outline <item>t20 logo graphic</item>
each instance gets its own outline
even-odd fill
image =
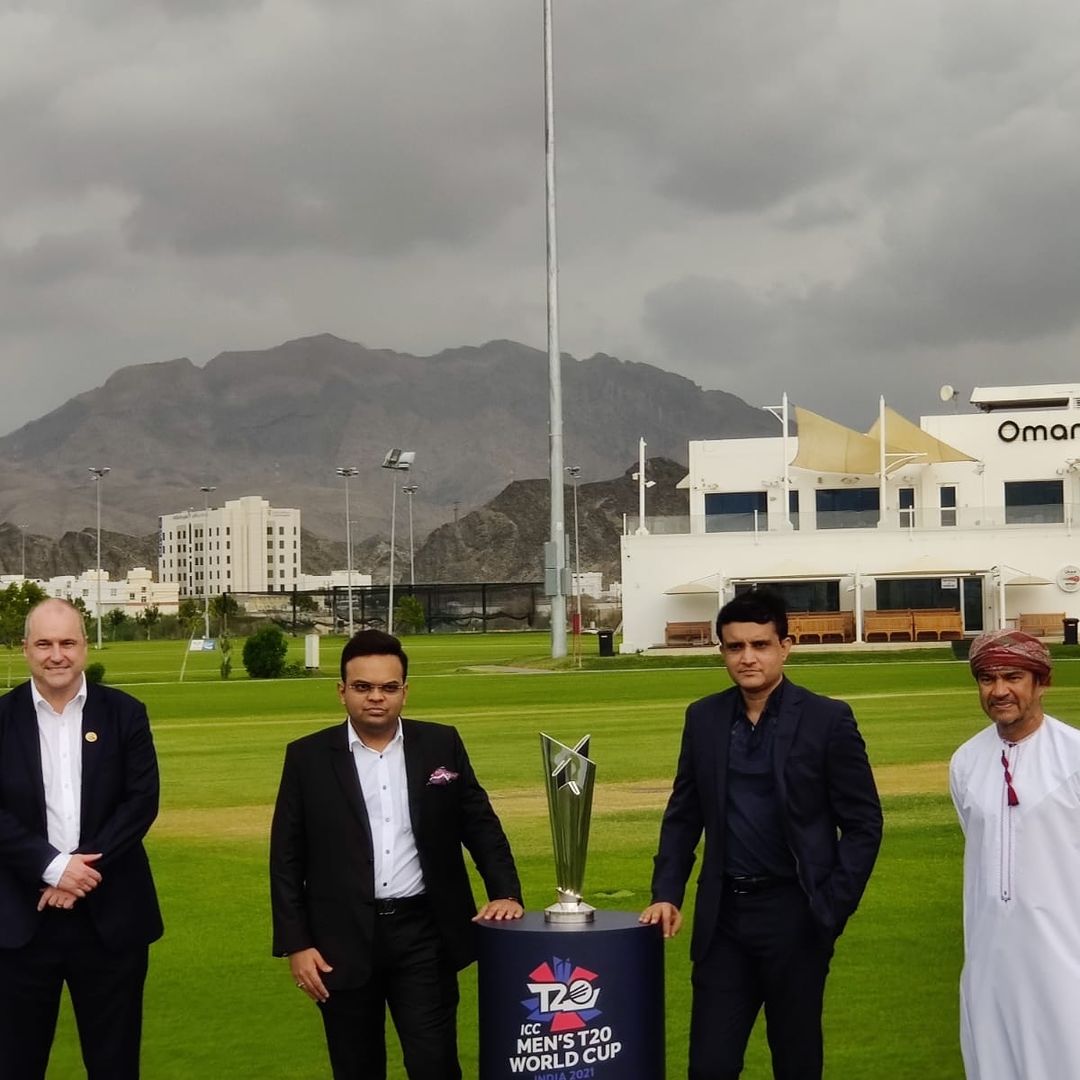
[[[553,1033],[578,1030],[587,1026],[592,1020],[601,1015],[601,1011],[595,1008],[601,989],[594,981],[599,977],[596,973],[572,964],[569,960],[553,958],[551,963],[543,963],[530,973],[526,988],[536,996],[523,1000],[522,1004],[529,1012],[528,1019],[550,1025],[548,1030]]]

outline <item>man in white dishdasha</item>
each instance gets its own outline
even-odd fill
[[[973,641],[969,656],[984,712],[994,723],[960,746],[950,764],[950,789],[965,837],[963,904],[965,959],[961,982],[961,1045],[967,1080],[1043,1080],[1080,1076],[1080,1026],[1076,1009],[1080,978],[1080,732],[1044,713],[1042,700],[1051,678],[1051,658],[1043,642],[1017,630],[986,632]]]

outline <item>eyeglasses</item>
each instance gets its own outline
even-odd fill
[[[392,681],[384,683],[373,683],[362,681],[355,681],[349,684],[349,690],[366,697],[377,691],[388,696],[396,695],[404,689],[404,684],[397,681]]]

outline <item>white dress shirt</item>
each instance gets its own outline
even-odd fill
[[[76,694],[58,714],[43,697],[32,680],[30,685],[37,718],[45,799],[48,842],[60,853],[43,869],[42,878],[48,885],[57,885],[80,841],[81,814],[82,738],[82,716],[87,692],[85,675]]]
[[[376,899],[401,898],[419,895],[424,892],[424,881],[411,824],[409,807],[403,736],[400,721],[394,739],[381,751],[368,747],[356,733],[351,723],[346,719],[349,749],[352,753],[366,808],[372,839],[374,862],[374,886]]]

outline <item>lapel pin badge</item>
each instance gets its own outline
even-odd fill
[[[84,740],[89,743],[95,743],[98,739],[98,734],[94,731],[89,731],[85,733]]]

